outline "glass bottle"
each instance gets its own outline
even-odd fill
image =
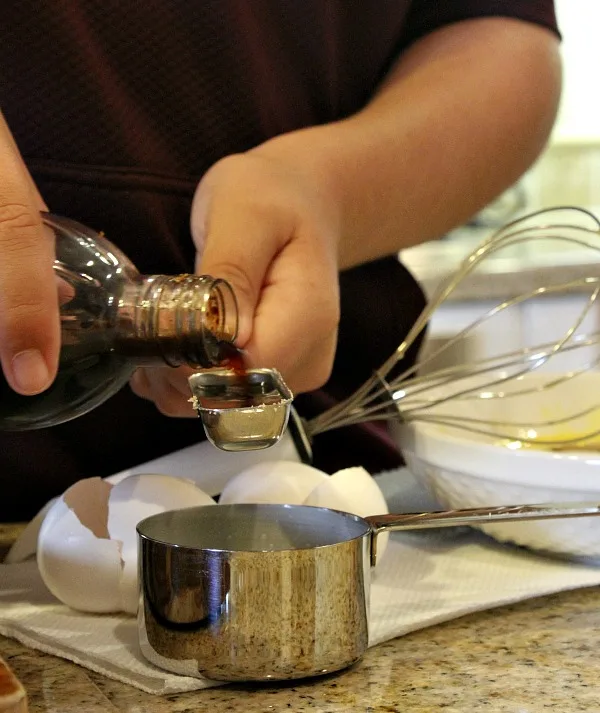
[[[40,395],[22,396],[13,391],[2,375],[0,379],[0,430],[31,430],[55,425],[78,417],[100,405],[125,385],[137,367],[155,365],[211,367],[221,363],[225,345],[231,345],[237,336],[237,306],[232,289],[227,282],[207,276],[187,275],[141,275],[127,257],[103,236],[75,221],[43,213],[42,220],[50,238],[55,240],[56,254],[54,265],[60,308],[61,346],[58,375],[51,387]]]

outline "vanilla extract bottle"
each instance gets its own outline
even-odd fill
[[[50,388],[36,396],[23,396],[13,391],[2,375],[0,379],[0,430],[20,431],[49,427],[78,417],[99,406],[127,383],[136,368],[142,366],[161,365],[209,368],[223,363],[225,355],[231,355],[238,324],[237,304],[232,289],[226,281],[203,275],[141,275],[128,258],[102,235],[74,221],[49,214],[42,214],[44,227],[55,240],[56,257],[54,265],[60,308],[61,345],[58,374]]]

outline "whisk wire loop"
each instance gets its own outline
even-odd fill
[[[504,300],[487,311],[427,356],[390,379],[389,374],[396,368],[437,311],[482,262],[499,253],[544,241],[587,250],[596,260],[588,259],[592,270],[600,260],[600,219],[584,208],[560,206],[538,211],[512,221],[480,243],[460,264],[456,270],[439,288],[395,352],[347,399],[304,424],[309,439],[322,432],[368,421],[417,421],[432,423],[487,436],[528,441],[527,432],[536,432],[535,441],[538,445],[574,445],[600,435],[600,428],[588,428],[584,434],[552,435],[540,438],[537,431],[570,424],[591,414],[600,407],[588,407],[539,422],[491,419],[454,413],[441,407],[471,400],[474,405],[495,399],[509,399],[564,386],[582,374],[600,366],[600,355],[589,358],[576,368],[557,374],[549,374],[545,381],[532,383],[525,378],[527,374],[553,364],[558,356],[592,349],[600,345],[600,331],[585,334],[580,331],[598,303],[600,294],[600,277],[594,275],[574,278],[554,285],[545,284]],[[574,293],[584,296],[584,303],[577,315],[555,339],[540,345],[530,346],[467,363],[435,368],[435,362],[450,349],[506,310],[517,308],[539,298]]]

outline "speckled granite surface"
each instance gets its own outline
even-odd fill
[[[0,656],[6,658],[28,691],[31,713],[182,713],[233,711],[279,713],[285,711],[391,713],[442,711],[450,713],[535,713],[552,710],[567,713],[600,711],[600,683],[598,658],[600,622],[600,587],[548,596],[462,618],[411,634],[370,649],[360,664],[332,677],[276,686],[231,686],[163,697],[154,696],[102,676],[67,661],[29,649],[16,641],[0,637]],[[10,544],[22,529],[23,525],[0,525],[0,552]],[[402,491],[406,511],[412,509],[411,493]]]
[[[338,713],[349,711],[380,713],[442,711],[450,713],[485,711],[489,713],[535,713],[551,710],[571,713],[600,710],[600,688],[597,633],[600,629],[600,590],[588,589],[547,597],[467,617],[409,635],[370,650],[360,664],[336,676],[289,685],[226,687],[166,697],[156,697],[98,675],[66,661],[31,650],[14,641],[0,637],[0,655],[7,659],[29,693],[31,713],[188,713],[204,711],[234,711],[279,713],[284,711]]]

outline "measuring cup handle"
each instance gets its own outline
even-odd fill
[[[477,525],[501,522],[594,516],[600,515],[600,502],[572,502],[570,503],[555,503],[512,505],[405,514],[386,514],[363,518],[372,526],[371,547],[371,563],[373,567],[376,559],[377,534],[386,531],[416,530]]]

